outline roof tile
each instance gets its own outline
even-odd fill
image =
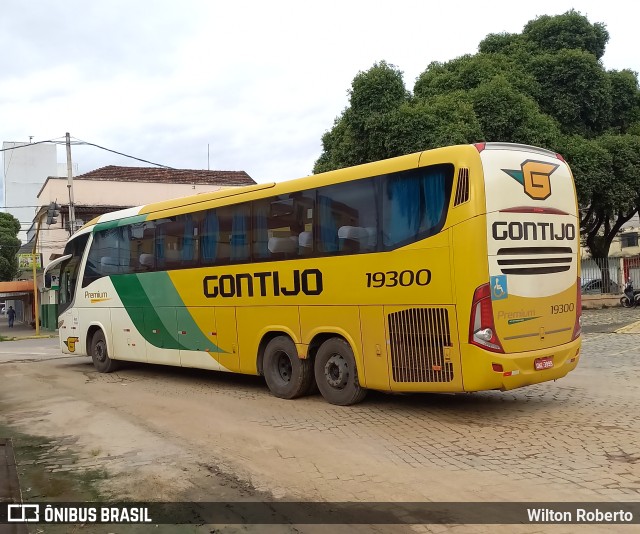
[[[73,180],[135,181],[140,182],[180,183],[227,186],[240,186],[257,184],[245,171],[196,170],[148,167],[130,167],[109,165],[77,176]]]

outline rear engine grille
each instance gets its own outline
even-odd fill
[[[454,379],[453,366],[448,356],[449,351],[444,349],[452,346],[451,342],[447,310],[443,308],[415,308],[389,314],[388,319],[393,380],[397,382],[450,382]]]
[[[458,179],[456,193],[455,197],[454,206],[461,204],[469,200],[469,168],[460,168],[458,174]]]
[[[517,275],[535,275],[564,272],[570,269],[573,258],[573,250],[569,247],[515,247],[513,248],[502,248],[498,250],[497,255],[499,258],[497,261],[500,267],[502,274]],[[513,256],[522,256],[515,258]]]

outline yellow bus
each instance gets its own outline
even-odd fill
[[[368,389],[392,392],[463,392],[510,389],[560,378],[577,366],[580,350],[579,224],[575,189],[570,169],[560,155],[535,147],[500,142],[440,148],[284,182],[261,184],[171,200],[106,214],[88,223],[67,242],[63,256],[47,267],[60,269],[58,323],[61,349],[65,354],[90,355],[98,372],[112,372],[123,360],[260,375],[274,395],[289,400],[318,390],[329,403],[346,406],[361,401]]]

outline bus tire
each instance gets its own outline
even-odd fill
[[[286,336],[278,336],[271,340],[266,346],[263,357],[263,372],[268,388],[274,396],[285,399],[293,399],[307,394],[311,388],[313,379],[313,368],[311,360],[298,358],[296,347],[292,340]]]
[[[93,336],[91,342],[91,355],[94,366],[98,372],[105,373],[109,373],[117,370],[120,363],[108,357],[108,351],[105,336],[102,330],[97,330]]]
[[[366,395],[367,390],[361,387],[359,383],[354,355],[352,349],[344,339],[335,337],[327,340],[320,347],[316,355],[314,369],[316,381],[321,394],[329,403],[342,406],[352,405],[362,401]]]

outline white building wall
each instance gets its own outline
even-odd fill
[[[3,210],[15,216],[21,222],[21,231],[18,236],[22,243],[26,242],[26,232],[31,225],[36,211],[35,202],[39,191],[49,176],[57,176],[58,172],[57,155],[57,146],[52,144],[37,144],[29,145],[23,142],[3,142],[3,149],[13,149],[3,151],[3,165],[2,188]]]

